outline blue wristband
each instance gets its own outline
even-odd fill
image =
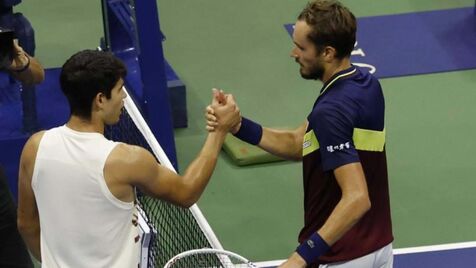
[[[325,254],[330,248],[327,244],[317,232],[313,232],[315,233],[308,238],[308,239],[303,242],[297,247],[296,252],[305,260],[307,264],[310,264],[316,261],[321,256]]]
[[[262,137],[262,126],[257,123],[250,120],[244,117],[242,117],[241,126],[238,132],[234,134],[234,136],[248,143],[255,145],[259,144],[260,141]]]

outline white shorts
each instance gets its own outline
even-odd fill
[[[338,262],[321,265],[320,264],[319,268],[393,268],[393,251],[392,242],[386,246],[371,253],[361,257],[348,261]]]

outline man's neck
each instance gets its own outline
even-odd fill
[[[332,63],[330,63],[328,67],[323,76],[322,81],[324,84],[332,77],[337,73],[343,70],[347,69],[351,67],[351,63],[350,58],[349,59],[348,57],[341,60],[337,60]]]
[[[103,134],[104,134],[104,123],[101,122],[92,118],[89,120],[73,115],[72,115],[69,120],[66,124],[67,127],[76,131],[83,132],[97,132]]]

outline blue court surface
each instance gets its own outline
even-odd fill
[[[468,268],[476,267],[476,242],[465,242],[463,243],[446,244],[438,245],[417,247],[394,249],[394,268]],[[255,264],[259,267],[266,268],[272,268],[277,266],[285,260],[275,260],[277,261],[259,262]]]
[[[379,78],[393,77],[442,72],[471,69],[476,68],[476,14],[473,7],[442,10],[358,18],[357,42],[352,55],[352,63],[367,68]],[[291,36],[293,30],[293,24],[286,24],[285,28]]]

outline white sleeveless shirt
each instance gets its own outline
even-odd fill
[[[117,143],[107,140],[101,133],[83,132],[77,132],[65,126],[61,126],[45,132],[39,144],[32,180],[32,185],[39,213],[41,233],[41,245],[42,267],[53,268],[59,267],[63,268],[118,267],[130,268],[138,266],[140,248],[138,228],[133,225],[132,221],[136,212],[133,202],[124,202],[113,196],[106,184],[103,172],[106,159]]]

